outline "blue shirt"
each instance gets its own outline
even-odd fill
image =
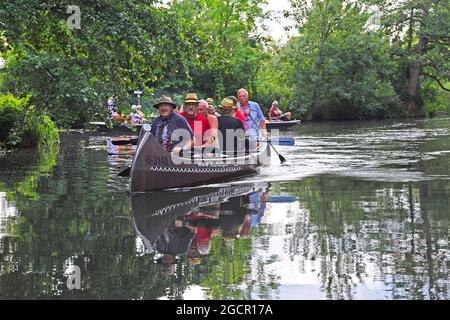
[[[259,137],[261,134],[259,127],[261,121],[265,120],[265,118],[259,104],[253,101],[249,101],[248,104],[248,108],[243,108],[239,102],[238,105],[240,111],[244,116],[246,120],[247,128],[247,132],[251,139],[255,139]],[[250,110],[250,114],[246,116],[246,111],[247,111]]]

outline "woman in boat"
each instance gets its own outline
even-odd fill
[[[278,101],[273,101],[272,105],[269,112],[269,117],[271,121],[290,121],[291,119],[291,112],[289,112],[283,113],[278,107]]]
[[[156,118],[152,124],[150,133],[151,132],[158,143],[163,146],[166,151],[172,152],[175,146],[178,148],[191,147],[193,144],[194,135],[188,123],[184,117],[177,113],[173,112],[176,107],[176,104],[172,102],[171,98],[163,95],[158,102],[153,107],[158,109],[160,115]],[[184,134],[174,134],[175,131]]]
[[[130,114],[132,124],[139,124],[143,123],[145,119],[145,115],[142,111],[142,109],[141,105],[134,105],[131,107],[132,111]]]

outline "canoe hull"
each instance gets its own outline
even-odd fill
[[[287,129],[292,127],[300,123],[300,120],[293,120],[289,121],[266,121],[266,126],[267,130],[278,129],[278,130]]]
[[[165,151],[156,141],[151,133],[145,132],[142,136],[132,164],[130,175],[130,192],[144,192],[183,187],[191,187],[208,184],[222,182],[254,174],[258,172],[258,166],[269,162],[270,150],[266,145],[261,148],[261,152],[234,158],[183,158],[177,157]]]
[[[142,126],[142,125],[113,125],[113,127],[109,127],[106,123],[102,123],[99,122],[95,123],[91,123],[95,125],[98,132],[113,133],[134,133],[139,132]]]

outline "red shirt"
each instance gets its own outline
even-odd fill
[[[245,129],[247,129],[247,126],[245,118],[241,112],[237,109],[235,113],[235,118],[238,118],[243,124]]]
[[[274,119],[278,119],[282,114],[280,110],[276,106],[272,105],[269,112],[269,117],[271,120]]]
[[[195,146],[199,146],[206,142],[208,140],[204,140],[205,136],[204,135],[205,132],[210,129],[210,125],[208,119],[204,116],[197,113],[195,117],[194,118],[190,118],[187,114],[186,112],[181,112],[180,115],[181,115],[186,119],[194,133],[195,139]]]

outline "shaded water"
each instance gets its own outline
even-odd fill
[[[105,135],[71,133],[62,135],[61,148],[44,152],[23,149],[0,156],[0,299],[74,298],[95,299],[236,299],[241,298],[264,299],[449,299],[450,155],[450,118],[412,121],[306,124],[289,133],[296,137],[296,147],[276,147],[289,161],[281,166],[277,157],[257,175],[238,182],[184,190],[128,196],[127,179],[117,177],[116,173],[129,161],[132,150],[123,146],[117,154],[108,156]],[[64,272],[69,265],[79,266],[81,274],[81,290],[69,290]]]

